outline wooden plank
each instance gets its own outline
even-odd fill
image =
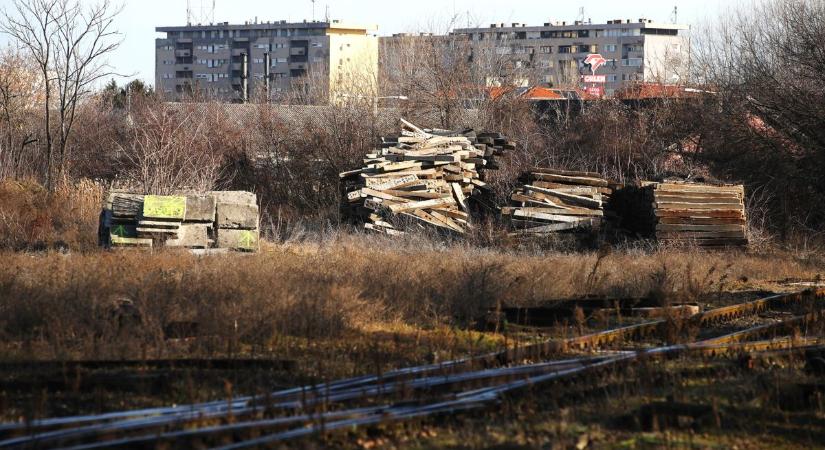
[[[717,205],[721,204],[728,205],[735,205],[740,207],[744,207],[743,200],[740,198],[700,198],[692,197],[670,196],[662,196],[656,195],[654,199],[655,203],[672,204],[684,203],[687,204],[712,204]]]
[[[361,177],[368,179],[384,178],[399,177],[397,176],[415,175],[420,176],[418,177],[437,174],[436,169],[423,169],[421,170],[408,170],[396,172],[386,173],[380,173],[370,174],[362,173]]]
[[[452,191],[456,201],[460,207],[464,211],[468,210],[465,197],[460,184],[456,183],[451,183]]]
[[[654,210],[655,217],[665,217],[674,218],[678,217],[691,218],[735,218],[744,219],[744,211],[739,209],[717,210],[691,210],[675,209],[671,210],[663,209]]]
[[[433,208],[446,205],[455,205],[455,200],[452,198],[442,198],[440,199],[434,199],[417,202],[413,202],[399,205],[391,205],[390,210],[395,213],[409,211],[424,208]]]
[[[523,186],[527,190],[544,194],[555,197],[567,202],[588,207],[601,208],[602,204],[600,199],[594,199],[565,193],[554,190],[541,188],[529,185]]]
[[[418,177],[413,174],[409,175],[405,175],[398,178],[392,178],[382,182],[369,186],[373,189],[383,191],[383,190],[394,189],[405,186],[411,185],[418,182]]]
[[[606,180],[598,178],[580,177],[565,176],[549,174],[538,174],[533,174],[534,178],[541,181],[547,181],[565,183],[577,185],[581,185],[601,187],[607,187],[608,183]]]
[[[723,203],[688,203],[666,202],[662,202],[656,201],[653,208],[675,210],[742,210],[744,207],[731,204]]]
[[[403,198],[420,198],[427,199],[446,198],[451,197],[451,193],[445,193],[426,191],[413,191],[391,190],[384,191],[384,193]]]
[[[376,190],[371,188],[364,187],[361,190],[362,193],[367,196],[379,198],[385,200],[389,200],[394,202],[403,203],[410,202],[410,200],[392,195],[385,192]]]
[[[430,215],[446,224],[451,228],[456,231],[460,233],[464,233],[464,229],[455,222],[450,218],[434,210],[430,210]]]
[[[744,225],[734,224],[719,224],[705,225],[683,224],[658,224],[656,227],[657,232],[687,232],[691,231],[710,232],[720,232],[739,231],[744,233],[745,229]]]
[[[508,216],[518,210],[530,213],[556,214],[560,215],[581,216],[586,216],[603,217],[603,211],[583,208],[567,209],[549,208],[527,207],[505,207],[501,209],[501,213]]]
[[[558,169],[550,168],[535,167],[531,168],[529,172],[533,173],[542,174],[549,174],[556,175],[577,177],[598,178],[603,178],[601,174],[593,172],[578,171],[574,171]]]
[[[656,236],[660,239],[696,239],[719,238],[744,238],[744,230],[739,231],[709,232],[661,232],[657,231]]]
[[[529,228],[520,229],[510,234],[534,234],[554,232],[586,227],[592,227],[593,223],[589,219],[585,219],[576,222],[552,224]]]
[[[511,213],[515,217],[522,217],[532,219],[536,219],[555,222],[570,223],[579,221],[582,218],[563,215],[550,214],[546,214],[537,212],[533,212],[523,211],[517,209]]]
[[[744,194],[744,187],[741,185],[734,185],[718,186],[703,184],[661,183],[660,183],[655,186],[656,191],[687,192],[720,193],[733,193]]]
[[[567,193],[578,195],[590,195],[599,193],[608,195],[612,194],[612,190],[608,187],[582,186],[578,186],[537,180],[531,183],[532,185],[548,189],[552,189]]]
[[[661,217],[657,221],[662,224],[675,224],[702,225],[725,224],[745,224],[745,217],[727,218],[722,217],[720,218],[692,217]]]

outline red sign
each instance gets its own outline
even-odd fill
[[[586,83],[606,83],[606,75],[584,75],[583,78],[583,82]]]
[[[592,72],[595,75],[596,70],[607,63],[607,60],[599,54],[588,54],[584,61],[585,64],[589,64]]]
[[[586,91],[589,95],[597,97],[603,97],[604,95],[604,88],[601,86],[592,86],[586,88]]]

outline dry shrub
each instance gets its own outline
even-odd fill
[[[102,201],[103,187],[91,181],[83,180],[73,183],[65,183],[58,186],[53,193],[49,193],[39,184],[31,180],[0,180],[0,249],[33,250],[53,248],[88,250],[96,247],[98,219]]]

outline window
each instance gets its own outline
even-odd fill
[[[539,64],[539,68],[546,69],[554,68],[553,67],[553,62],[549,60],[541,60],[543,61],[539,61],[538,66]]]
[[[497,47],[496,50],[496,54],[501,55],[506,55],[511,53],[512,49],[509,47]]]
[[[173,65],[174,63],[174,61],[172,60],[163,60],[162,63],[164,65]]]
[[[618,76],[615,74],[610,74],[606,75],[606,81],[609,82],[614,82],[618,81]]]
[[[281,49],[285,48],[285,44],[283,43],[274,43],[276,44],[272,44],[272,48],[275,49]]]
[[[607,44],[605,47],[606,52],[615,52],[617,48],[617,45],[615,44]]]
[[[257,64],[262,64],[264,63],[264,59],[262,58],[253,58],[252,61],[252,63]]]
[[[263,44],[259,43],[254,45],[254,48],[259,49],[269,49],[269,44]]]
[[[567,54],[571,53],[571,46],[567,45],[565,46],[559,46],[558,51],[559,54]]]
[[[642,65],[642,58],[630,58],[626,59],[622,59],[622,66],[629,67],[641,67]]]
[[[319,42],[313,42],[309,45],[311,45],[311,47],[319,48],[323,47],[323,44]]]
[[[201,73],[196,73],[194,76],[195,79],[207,79],[209,78],[209,74]]]
[[[174,74],[170,73],[164,73],[162,76],[163,79],[169,79],[174,78]]]
[[[541,46],[540,48],[540,52],[544,54],[548,54],[552,53],[552,47],[550,46]]]

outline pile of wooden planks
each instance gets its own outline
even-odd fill
[[[341,173],[342,185],[342,215],[354,222],[363,223],[366,229],[394,236],[415,227],[432,228],[450,233],[464,234],[470,225],[469,200],[487,188],[482,170],[495,167],[494,157],[515,146],[498,133],[477,134],[471,130],[456,132],[444,130],[424,130],[403,120],[401,136],[384,138],[381,148],[367,154],[362,168]]]
[[[510,198],[510,206],[502,208],[501,215],[509,219],[515,235],[538,235],[563,231],[591,231],[599,229],[604,219],[604,205],[612,192],[609,182],[596,173],[571,171],[546,168],[535,168],[520,177],[521,186],[514,191]]]
[[[690,243],[705,247],[734,246],[742,246],[747,245],[745,208],[744,203],[744,187],[740,185],[716,185],[680,182],[649,183],[653,193],[653,213],[656,222],[655,233],[657,241],[667,243]]]
[[[193,249],[230,249],[242,251],[257,251],[259,238],[258,211],[255,194],[241,191],[215,191],[202,194],[161,195],[146,195],[114,191],[108,194],[106,205],[100,215],[99,240],[101,245],[119,247],[179,247]]]

